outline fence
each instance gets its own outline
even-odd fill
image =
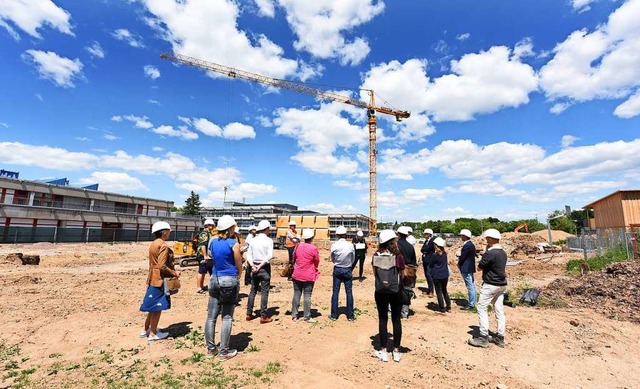
[[[39,242],[62,243],[116,242],[128,242],[151,241],[155,238],[149,231],[145,230],[118,229],[114,228],[72,228],[50,227],[0,227],[0,243],[35,243]],[[195,232],[183,231],[172,231],[169,240],[176,241],[190,241]]]
[[[628,260],[638,257],[637,248],[634,247],[634,241],[637,241],[638,237],[635,232],[630,232],[625,229],[621,228],[620,229],[584,230],[580,236],[567,238],[567,245],[570,250],[584,252],[588,256],[602,256],[608,249],[620,248],[624,249]]]

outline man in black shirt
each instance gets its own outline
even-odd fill
[[[405,226],[400,226],[397,231],[399,237],[398,242],[398,248],[405,262],[407,277],[404,278],[404,287],[413,288],[415,285],[415,271],[417,267],[417,261],[414,246],[406,240],[410,233],[409,228]],[[409,305],[402,305],[401,312],[401,317],[403,320],[407,320],[409,315]]]
[[[488,347],[490,342],[495,344],[501,347],[505,347],[504,338],[506,324],[506,320],[503,307],[504,293],[507,287],[506,270],[507,254],[502,248],[499,243],[501,236],[499,231],[495,229],[487,229],[484,234],[487,242],[487,249],[483,255],[478,265],[478,270],[482,271],[482,276],[483,282],[477,307],[479,322],[479,336],[469,339],[468,343],[473,346],[478,347]],[[497,330],[497,335],[494,337],[489,337],[489,331],[488,307],[491,302],[494,306],[494,310],[498,325]]]

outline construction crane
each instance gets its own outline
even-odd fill
[[[369,140],[369,197],[370,223],[369,230],[372,237],[377,233],[377,123],[376,112],[394,116],[397,121],[410,117],[410,112],[375,105],[374,91],[369,89],[364,90],[369,93],[370,98],[368,103],[364,101],[328,91],[312,87],[306,84],[267,76],[249,72],[175,53],[161,53],[160,58],[183,64],[226,75],[229,77],[242,79],[313,96],[320,99],[339,102],[362,108],[367,109]]]

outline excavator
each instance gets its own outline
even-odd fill
[[[518,232],[523,228],[524,228],[526,233],[529,233],[528,226],[529,225],[525,222],[523,222],[514,229],[513,232]]]

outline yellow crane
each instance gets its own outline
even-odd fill
[[[367,109],[369,137],[369,183],[370,235],[374,237],[377,232],[377,124],[376,112],[394,116],[397,121],[410,117],[410,112],[375,105],[374,90],[366,90],[369,94],[370,98],[368,103],[351,97],[312,87],[303,83],[280,79],[245,71],[176,53],[161,53],[160,58],[183,64],[226,75],[229,77],[242,79],[313,96],[321,99],[339,102],[362,108]]]

